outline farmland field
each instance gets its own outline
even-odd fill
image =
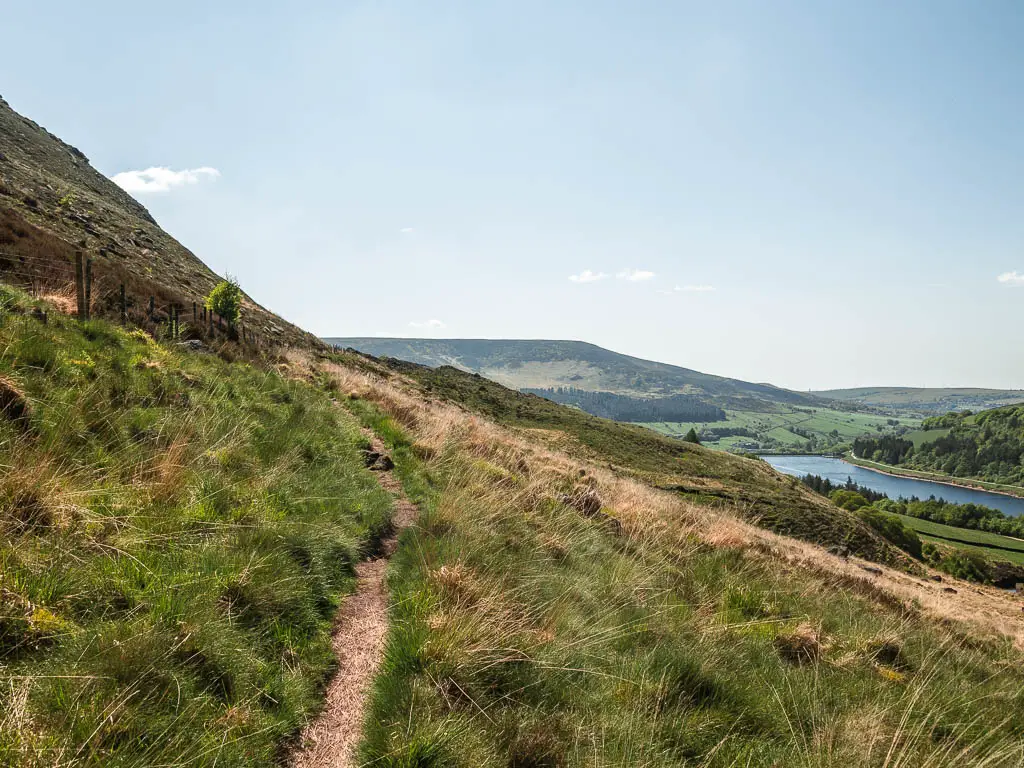
[[[1006,560],[1013,563],[1024,565],[1024,540],[1013,538],[983,531],[954,527],[905,515],[897,515],[903,523],[918,532],[922,539],[973,550],[978,550],[989,557]]]
[[[804,408],[800,407],[771,412],[734,410],[726,409],[727,420],[712,423],[652,422],[643,425],[669,436],[682,437],[691,427],[698,431],[734,428],[749,430],[754,436],[724,436],[717,440],[703,439],[707,446],[726,450],[741,449],[807,450],[809,438],[792,430],[797,429],[815,437],[815,449],[824,450],[867,433],[882,434],[901,426],[911,428],[921,424],[918,419],[822,408]]]
[[[904,438],[913,442],[916,449],[925,443],[933,441],[948,434],[950,430],[947,426],[946,428],[940,428],[923,430],[915,430],[904,435]]]

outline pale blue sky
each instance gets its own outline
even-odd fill
[[[208,170],[164,191],[135,193],[161,224],[219,272],[231,272],[259,301],[317,334],[583,339],[627,353],[716,373],[802,389],[873,384],[1024,387],[1024,288],[997,277],[1024,269],[1024,5],[1016,0],[967,2],[536,2],[209,2],[52,2],[4,4],[0,93],[16,108],[78,147],[107,175],[155,167]],[[620,279],[628,270],[655,273],[647,279]],[[572,281],[587,271],[604,279]]]

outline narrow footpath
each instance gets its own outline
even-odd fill
[[[381,486],[395,497],[393,531],[382,543],[382,556],[362,562],[356,567],[357,583],[355,591],[345,599],[337,617],[332,646],[338,661],[338,669],[326,691],[324,711],[303,730],[299,747],[289,762],[290,768],[346,768],[356,765],[355,748],[359,741],[369,689],[381,661],[388,627],[388,596],[385,579],[388,562],[396,547],[400,531],[416,521],[418,509],[405,495],[388,462],[376,471]],[[386,447],[372,431],[364,430],[376,454],[386,457]]]

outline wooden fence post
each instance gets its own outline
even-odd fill
[[[78,320],[86,320],[85,293],[82,251],[75,251],[75,271],[76,293]]]
[[[126,293],[125,283],[124,285],[123,281],[120,285],[120,317],[122,325],[127,325],[127,316]]]
[[[198,321],[198,312],[197,303],[193,300],[192,305],[193,324],[196,324]]]
[[[90,256],[85,259],[85,312],[87,321],[91,319],[91,294],[92,272],[92,264],[93,260]]]
[[[149,301],[149,318],[152,319],[155,313],[155,301],[154,296],[151,295]]]

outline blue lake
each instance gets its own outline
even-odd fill
[[[780,472],[800,477],[810,474],[826,478],[835,483],[845,483],[849,477],[857,484],[886,494],[892,499],[916,497],[926,499],[933,495],[954,503],[972,503],[997,509],[1009,516],[1024,515],[1024,498],[1015,497],[916,479],[892,476],[854,465],[837,458],[814,456],[766,456],[761,457]]]

